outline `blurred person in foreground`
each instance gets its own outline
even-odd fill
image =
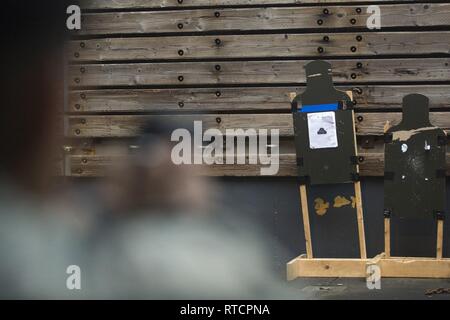
[[[2,52],[3,72],[1,87],[4,105],[1,109],[0,210],[0,298],[52,299],[56,298],[71,299],[85,298],[146,299],[289,298],[287,292],[270,271],[270,260],[263,245],[264,241],[250,225],[228,219],[224,209],[212,206],[212,187],[187,168],[174,166],[170,159],[169,126],[154,124],[147,129],[138,143],[138,152],[128,161],[118,162],[110,175],[89,187],[84,186],[66,198],[51,192],[54,181],[50,178],[58,142],[56,111],[62,104],[62,50],[65,37],[66,2],[62,1],[13,1],[2,1],[2,37],[7,44]],[[81,268],[81,290],[67,290],[67,269],[71,264]]]

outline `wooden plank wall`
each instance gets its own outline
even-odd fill
[[[204,120],[203,128],[280,128],[281,137],[279,177],[296,175],[289,97],[290,92],[303,90],[305,84],[304,65],[313,59],[324,59],[332,62],[335,82],[343,90],[353,90],[357,111],[357,129],[362,175],[372,176],[383,175],[383,148],[381,136],[386,122],[394,124],[399,122],[402,97],[410,93],[421,93],[430,97],[432,122],[450,131],[450,1],[414,1],[368,0],[364,1],[320,0],[83,0],[82,30],[76,32],[67,47],[70,89],[66,114],[66,138],[65,175],[80,177],[102,176],[113,160],[127,155],[128,149],[113,152],[105,146],[110,140],[127,141],[138,133],[140,126],[148,119],[159,119]],[[259,167],[255,165],[220,165],[209,167],[205,174],[216,176],[259,176]],[[380,5],[382,30],[372,31],[366,28],[367,7],[372,4]]]

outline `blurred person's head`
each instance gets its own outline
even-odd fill
[[[122,214],[128,214],[134,212],[146,213],[150,210],[162,212],[204,212],[211,208],[213,187],[210,180],[201,175],[201,165],[175,165],[171,158],[172,148],[171,135],[175,129],[189,127],[184,123],[158,120],[149,122],[145,125],[136,141],[131,144],[132,152],[131,156],[123,158],[114,163],[104,180],[102,191],[105,203],[111,213]]]
[[[2,48],[0,56],[3,65],[1,81],[2,99],[3,105],[0,112],[0,147],[2,154],[0,158],[0,176],[6,176],[17,185],[30,191],[40,190],[48,182],[44,178],[49,176],[56,163],[55,154],[56,138],[62,136],[62,115],[64,107],[63,89],[64,91],[63,47],[65,36],[67,32],[66,21],[67,17],[66,10],[68,5],[66,0],[3,0],[1,4],[1,30]],[[58,110],[60,114],[61,125],[57,123]]]

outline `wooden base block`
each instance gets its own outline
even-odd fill
[[[287,280],[290,281],[300,277],[325,277],[364,278],[368,277],[367,270],[368,265],[379,265],[382,277],[409,278],[450,278],[450,259],[421,258],[411,257],[386,257],[383,253],[372,259],[350,259],[338,258],[328,259],[324,258],[316,259],[309,259],[303,255],[294,259],[287,264]]]
[[[296,279],[298,277],[359,277],[366,278],[366,271],[367,259],[324,259],[320,258],[314,259],[309,259],[303,256],[300,256],[290,261],[287,265],[287,277],[288,281]]]
[[[393,257],[381,259],[378,264],[381,270],[381,276],[384,277],[411,278],[450,278],[450,259],[421,258],[409,257]]]

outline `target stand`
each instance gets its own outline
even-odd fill
[[[374,263],[371,259],[367,259],[363,213],[361,187],[360,181],[354,181],[355,203],[357,217],[360,258],[314,258],[313,251],[313,246],[311,236],[311,228],[309,218],[309,213],[307,192],[307,188],[306,184],[299,184],[299,192],[301,204],[301,213],[303,222],[306,248],[306,254],[303,254],[287,263],[287,280],[290,281],[300,277],[367,277],[367,266]],[[352,99],[352,92],[349,91],[345,93]],[[292,93],[290,95],[292,99],[297,93]],[[353,125],[354,123],[354,112],[352,111]],[[359,167],[357,166],[357,173],[359,173]],[[355,153],[357,152],[355,142]]]
[[[300,194],[302,202],[302,213],[304,224],[307,253],[295,258],[287,264],[287,280],[293,280],[299,277],[344,277],[367,278],[372,276],[376,265],[379,278],[450,278],[450,259],[443,257],[444,214],[445,198],[445,151],[447,143],[445,132],[431,125],[428,120],[428,98],[418,95],[409,95],[404,98],[403,105],[403,120],[398,126],[386,129],[385,136],[386,141],[385,162],[385,199],[384,226],[385,251],[371,259],[367,259],[362,250],[360,259],[333,258],[335,259],[314,258],[312,249],[310,228],[305,185],[300,185]],[[436,241],[432,243],[433,248],[427,248],[428,256],[402,256],[401,253],[414,253],[405,244],[400,237],[395,238],[394,255],[392,256],[391,239],[392,234],[391,221],[397,225],[395,231],[403,231],[404,227],[398,228],[399,223],[418,217],[428,219],[431,225],[435,225]],[[418,201],[411,206],[410,191],[411,184],[419,197]],[[409,168],[410,163],[421,163],[423,168]],[[422,245],[420,239],[416,239],[413,247]],[[431,184],[423,186],[417,180],[423,180]],[[355,182],[355,193],[358,197],[358,187]],[[364,240],[364,233],[360,233],[360,241]],[[358,212],[358,220],[363,214]],[[425,121],[417,124],[416,121]],[[419,160],[415,162],[410,159]],[[419,190],[423,188],[428,190]]]
[[[446,155],[447,139],[445,131],[432,125],[429,120],[429,101],[427,97],[419,94],[410,94],[403,98],[403,114],[402,121],[394,127],[386,128],[385,137],[384,233],[385,251],[379,255],[379,266],[383,277],[444,278],[450,278],[450,259],[443,258],[443,244],[446,190],[445,182],[446,178]]]
[[[307,86],[305,91],[302,95],[290,94],[293,115],[298,174],[299,190],[306,248],[306,253],[287,263],[287,279],[291,280],[301,277],[366,277],[366,265],[370,262],[367,258],[361,189],[359,178],[359,162],[357,152],[355,117],[353,109],[352,92],[343,92],[335,89],[332,80],[331,65],[324,61],[314,61],[305,66],[307,81]],[[315,185],[346,184],[353,183],[354,187],[354,208],[356,208],[357,238],[359,246],[359,258],[316,258],[313,252],[313,246],[311,234],[310,215],[308,205],[307,184]],[[338,221],[341,225],[346,221]]]

